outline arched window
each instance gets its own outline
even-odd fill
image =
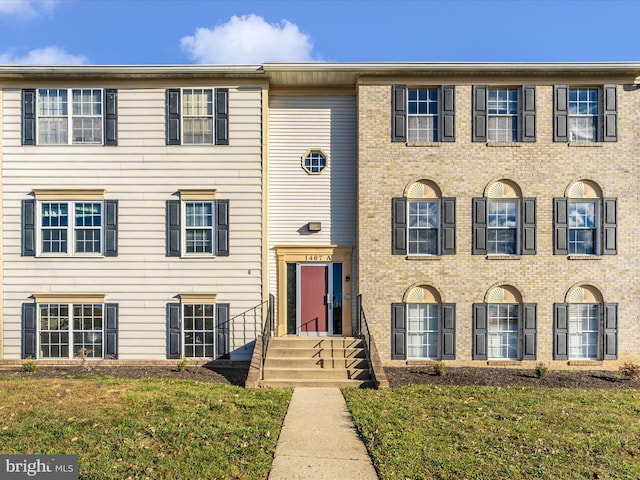
[[[392,199],[392,254],[415,256],[432,256],[448,254],[455,254],[455,198],[443,198],[437,184],[427,180],[420,180],[409,185],[405,192],[405,196]]]
[[[537,304],[523,303],[521,293],[512,286],[502,285],[490,289],[485,296],[485,303],[477,303],[473,305],[473,359],[480,360],[536,360],[536,342]]]
[[[405,295],[404,302],[392,304],[392,359],[429,359],[433,360],[444,359],[455,360],[455,304],[442,302],[439,294],[433,287],[423,285],[409,289]]]
[[[583,360],[597,361],[602,360],[617,359],[618,346],[618,304],[612,303],[604,303],[602,295],[598,289],[589,285],[581,285],[572,288],[567,292],[564,303],[554,304],[554,359]]]
[[[581,180],[570,185],[567,189],[565,197],[554,198],[554,254],[561,255],[604,255],[617,253],[617,198],[603,198],[601,188],[593,182],[586,180]]]

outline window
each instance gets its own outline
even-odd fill
[[[536,118],[535,85],[524,85],[520,87],[489,87],[485,85],[474,85],[472,92],[473,97],[472,126],[472,141],[477,142],[536,142]]]
[[[407,118],[408,123],[407,132],[407,142],[435,142],[439,141],[439,107],[438,94],[439,92],[437,88],[408,88],[408,95]]]
[[[39,359],[68,359],[75,358],[90,359],[117,358],[117,329],[118,305],[84,301],[78,296],[78,302],[46,302],[48,295],[33,295],[37,298],[44,297],[44,302],[23,304],[23,320],[22,325],[23,343],[23,358],[31,357]]]
[[[47,190],[34,191],[36,199],[22,201],[22,256],[51,255],[62,255],[77,256],[92,255],[117,256],[118,252],[117,232],[118,228],[118,202],[114,200],[101,200],[104,196],[104,190],[63,191]],[[70,201],[64,198],[66,196],[79,198],[86,197],[86,199]]]
[[[184,88],[182,89],[167,89],[166,94],[166,145],[227,145],[229,141],[228,88]]]
[[[455,318],[456,306],[452,303],[443,303],[439,294],[434,288],[426,285],[411,288],[405,293],[405,302],[392,304],[392,359],[414,359],[451,360],[455,359]]]
[[[518,309],[519,305],[515,304],[488,304],[488,328],[487,332],[488,348],[488,359],[504,359],[515,360],[519,359],[519,314]]]
[[[392,106],[391,138],[392,142],[408,142],[412,143],[425,142],[455,142],[455,85],[443,85],[439,87],[408,87],[404,85],[392,85],[391,108]]]
[[[617,141],[617,85],[609,84],[598,87],[594,86],[577,87],[565,85],[554,85],[554,142],[604,142]]]
[[[167,358],[228,358],[231,327],[229,313],[229,304],[216,303],[216,295],[194,294],[181,295],[182,303],[167,303]]]
[[[612,255],[617,253],[617,198],[601,198],[601,190],[599,186],[588,180],[575,182],[567,188],[567,197],[554,198],[554,254],[559,255],[593,256],[598,255]]]
[[[195,191],[181,190],[180,195],[182,200],[167,200],[166,230],[167,234],[167,256],[193,256],[197,257],[216,256],[229,256],[229,200],[215,200],[216,190],[199,190]]]
[[[568,291],[565,298],[566,303],[554,303],[554,336],[553,355],[556,360],[598,361],[603,360],[614,360],[618,358],[618,303],[605,303],[599,290],[590,285],[577,285]]]
[[[473,198],[473,240],[472,255],[530,255],[536,253],[536,198],[521,198],[520,188],[514,183],[508,180],[502,180],[491,184],[486,189],[486,197]]]
[[[518,200],[496,200],[490,199],[487,203],[487,254],[492,255],[515,255],[518,251]]]
[[[531,303],[523,303],[522,296],[518,290],[508,284],[490,288],[485,295],[485,303],[473,303],[472,341],[473,345],[472,358],[476,360],[505,360],[510,361],[535,360],[537,356],[537,304]]]
[[[392,253],[413,256],[426,256],[454,254],[456,249],[455,227],[455,198],[442,198],[438,186],[428,180],[422,180],[407,186],[406,197],[392,198]]]
[[[303,157],[303,161],[302,165],[304,170],[308,173],[313,174],[318,174],[322,172],[327,166],[327,156],[320,150],[308,150]]]
[[[117,95],[114,89],[88,88],[42,88],[35,90],[23,90],[23,145],[60,145],[73,144],[96,145],[114,145],[118,142],[116,136],[117,110]]]

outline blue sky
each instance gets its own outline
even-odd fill
[[[0,0],[0,64],[90,64],[107,65],[124,64],[260,63],[264,61],[397,62],[467,61],[471,62],[640,61],[640,0],[556,0],[509,0],[493,1],[471,0],[411,0],[306,1],[104,0]]]

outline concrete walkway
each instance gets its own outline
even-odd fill
[[[304,479],[323,480],[378,480],[377,475],[366,450],[357,433],[343,397],[338,388],[309,388],[295,387],[278,441],[269,480],[300,480]]]

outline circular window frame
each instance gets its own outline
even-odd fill
[[[307,149],[301,158],[301,166],[306,173],[310,175],[319,175],[323,173],[328,168],[329,164],[329,157],[322,149],[316,148]],[[313,171],[307,166],[306,161],[312,154],[320,154],[324,159],[324,166],[318,171]]]

